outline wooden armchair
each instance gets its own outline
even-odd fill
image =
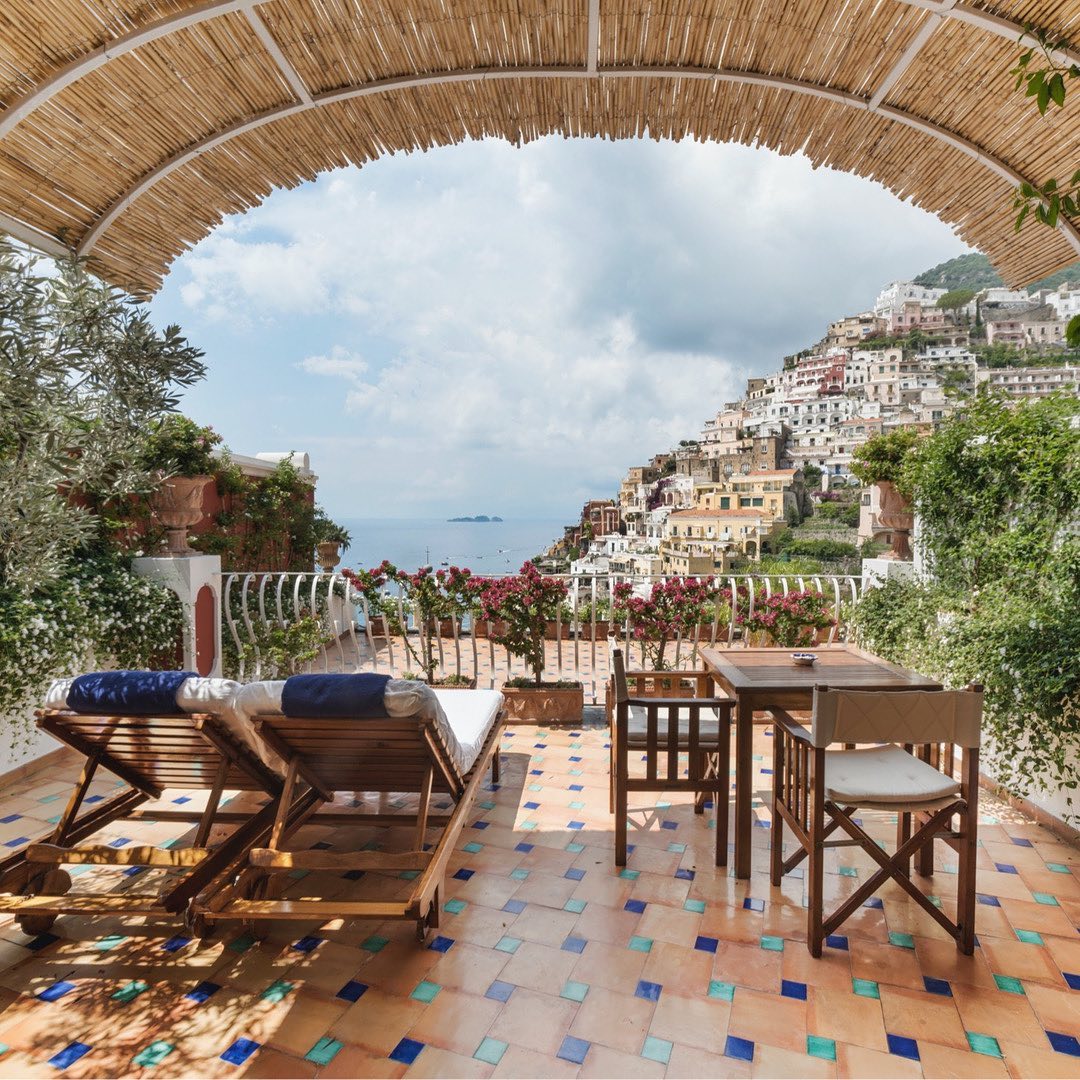
[[[715,853],[716,866],[726,866],[730,777],[730,746],[732,699],[714,696],[712,676],[706,671],[626,672],[622,650],[616,647],[611,652],[611,682],[608,695],[608,715],[610,731],[610,805],[615,817],[615,864],[626,865],[628,798],[630,792],[692,791],[695,796],[695,813],[703,813],[706,798],[711,796],[717,811]],[[630,775],[630,752],[644,753],[645,777]],[[691,682],[693,696],[678,696],[680,683]],[[679,774],[682,754],[687,755],[687,776]],[[667,756],[663,771],[659,765],[660,755]],[[665,690],[666,682],[672,682],[677,689]]]
[[[773,885],[808,857],[808,951],[820,957],[824,940],[888,880],[892,879],[953,937],[962,953],[971,954],[974,947],[975,889],[978,813],[978,765],[983,694],[975,685],[964,691],[832,691],[821,685],[815,688],[810,731],[781,709],[771,710],[775,725],[773,776],[774,782],[770,878]],[[859,846],[880,868],[827,918],[823,910],[823,872],[825,848]],[[941,837],[959,853],[956,922],[949,919],[912,880],[911,859],[919,876],[933,875],[933,841]],[[891,858],[851,816],[857,808],[897,814],[897,848]],[[783,831],[785,822],[799,842],[800,848],[785,861],[783,854]],[[840,829],[848,839],[827,840]],[[956,776],[956,748],[960,749],[959,780]],[[827,750],[832,744],[844,744],[845,749]]]

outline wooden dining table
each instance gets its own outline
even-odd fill
[[[699,654],[719,688],[736,700],[735,715],[736,738],[735,759],[735,842],[734,863],[736,878],[750,878],[752,864],[753,732],[754,714],[773,707],[801,711],[812,708],[814,686],[821,685],[836,689],[895,691],[900,690],[941,690],[942,684],[847,644],[814,646],[813,652],[819,659],[811,666],[795,665],[790,648],[703,648]]]

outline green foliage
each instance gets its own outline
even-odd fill
[[[967,591],[997,580],[1043,579],[1050,573],[1073,573],[1080,581],[1080,537],[1075,529],[1080,510],[1080,440],[1074,425],[1080,402],[1064,394],[1016,404],[1001,396],[980,392],[918,447],[907,474],[915,489],[915,508],[922,521],[922,543],[942,584]]]
[[[1080,349],[1080,314],[1072,318],[1067,325],[1066,332],[1066,341],[1070,348]]]
[[[202,427],[189,418],[180,414],[171,414],[160,419],[152,427],[142,448],[140,465],[149,473],[164,476],[179,476],[190,477],[216,474],[222,465],[212,451],[223,443],[222,437],[210,427]]]
[[[334,542],[340,544],[343,552],[351,546],[351,535],[345,528],[332,520],[321,507],[316,506],[313,513],[312,527],[315,543]]]
[[[827,521],[834,521],[848,528],[858,528],[860,513],[860,507],[858,503],[849,503],[828,501],[819,503],[815,508],[814,517]]]
[[[910,496],[910,484],[906,472],[912,451],[918,441],[918,435],[913,429],[899,428],[891,432],[871,437],[854,452],[850,471],[861,483],[868,485],[884,482],[892,482],[903,496]]]
[[[55,274],[39,273],[39,260],[0,239],[0,587],[14,587],[29,595],[64,573],[74,553],[94,537],[101,524],[93,509],[126,493],[149,490],[154,481],[139,459],[146,431],[177,405],[177,391],[204,377],[201,353],[186,342],[175,325],[158,332],[150,323],[145,310],[119,291],[101,284],[73,262],[58,263]]]
[[[959,256],[938,265],[915,277],[914,283],[927,287],[951,289],[969,288],[975,290],[1000,287],[1005,284],[986,255],[977,252]],[[1070,282],[1080,281],[1080,263],[1075,263],[1031,285],[1031,290],[1053,289]]]
[[[302,671],[305,666],[317,657],[324,644],[332,634],[323,620],[311,614],[299,614],[282,625],[275,621],[252,620],[252,635],[244,639],[239,650],[233,641],[223,641],[223,670],[227,677],[275,679],[285,678]]]
[[[974,300],[976,293],[974,289],[966,288],[949,290],[937,300],[936,307],[943,310],[957,312],[968,305]]]
[[[805,557],[815,559],[832,560],[854,558],[858,557],[858,548],[853,544],[841,541],[826,539],[801,539],[795,538],[784,545],[783,552],[793,558]]]
[[[802,467],[803,479],[805,486],[810,489],[816,489],[820,486],[822,475],[822,469],[818,466],[811,464],[807,464]]]

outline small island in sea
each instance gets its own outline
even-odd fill
[[[500,523],[504,520],[499,516],[478,515],[474,516],[464,516],[447,519],[450,522],[488,523]]]

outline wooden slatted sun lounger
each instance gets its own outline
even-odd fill
[[[179,713],[158,716],[128,715],[91,715],[61,710],[38,711],[37,725],[84,757],[86,762],[53,831],[0,863],[0,909],[13,914],[25,933],[36,934],[49,930],[58,915],[71,912],[106,915],[186,914],[192,897],[245,861],[251,847],[267,843],[276,819],[303,815],[319,801],[314,791],[300,793],[289,787],[231,732],[220,717],[206,713]],[[73,882],[64,865],[164,868],[175,871],[159,894],[67,894]],[[165,849],[151,846],[121,847],[81,843],[106,826],[119,820],[187,821],[197,826],[189,847]],[[209,792],[204,810],[142,810],[147,801],[160,799],[165,789]],[[100,767],[120,778],[127,786],[106,800],[84,810],[90,785]],[[220,812],[219,805],[224,791],[256,792],[270,798],[266,805],[246,812]],[[232,823],[237,827],[216,848],[206,846],[213,826]]]
[[[415,920],[420,940],[438,924],[446,867],[489,764],[493,783],[498,781],[498,745],[505,717],[501,696],[492,691],[453,690],[438,694],[447,712],[441,717],[309,719],[262,713],[252,717],[256,733],[287,765],[284,791],[268,844],[251,849],[247,866],[230,885],[212,886],[194,900],[196,927],[228,919],[253,923],[263,920],[394,919]],[[398,852],[364,851],[290,850],[285,841],[301,825],[327,821],[331,815],[315,812],[296,818],[286,812],[300,789],[324,803],[332,800],[335,792],[410,793],[419,795],[415,812],[396,814],[351,814],[348,819],[358,825],[409,825],[413,838],[409,850]],[[287,873],[294,870],[344,872],[353,871],[417,872],[403,899],[280,899]],[[448,818],[430,814],[432,796],[448,794],[456,804]],[[467,754],[453,732],[455,717],[465,719]],[[442,826],[438,840],[425,850],[427,829]]]

